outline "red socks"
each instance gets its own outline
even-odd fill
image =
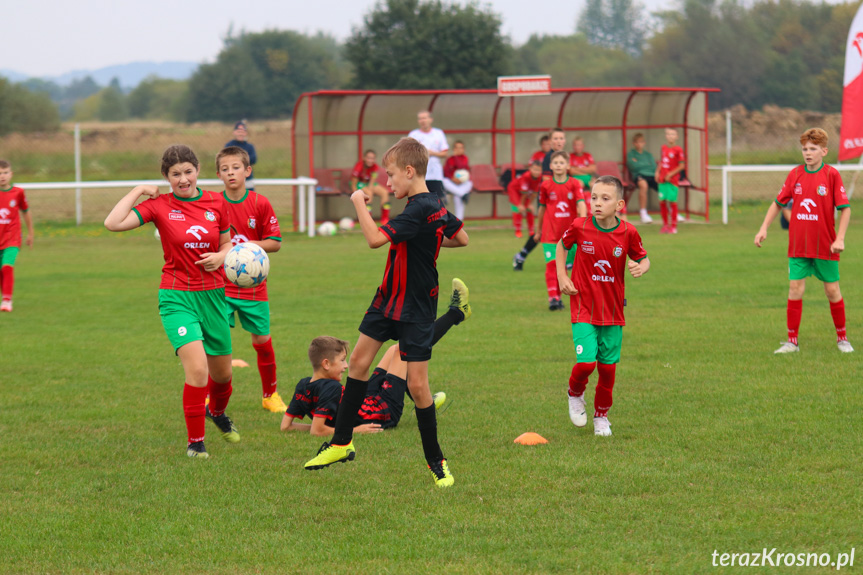
[[[588,378],[594,370],[596,366],[596,362],[592,362],[588,363],[576,363],[573,367],[569,381],[569,396],[581,396],[585,391],[588,382]]]
[[[272,338],[261,344],[252,344],[257,353],[257,364],[261,379],[263,397],[268,398],[275,392],[277,387],[276,372],[276,364],[275,355],[272,344]]]
[[[787,321],[788,341],[798,346],[798,333],[802,315],[802,300],[791,300],[789,299],[787,303]],[[844,304],[842,310],[843,318],[843,327],[844,325]],[[831,303],[831,314],[833,310],[833,307]]]
[[[513,217],[513,225],[516,232],[520,231],[522,223],[522,214],[519,211],[513,212],[512,219]]]
[[[390,203],[386,203],[382,205],[381,210],[381,219],[383,223],[385,223],[389,221],[390,208]]]
[[[210,402],[209,409],[213,416],[218,416],[224,414],[228,404],[232,391],[231,381],[224,383],[217,383],[208,374],[208,386]]]
[[[535,226],[534,222],[535,220],[535,216],[532,212],[528,211],[527,214],[527,222],[529,234],[534,235],[535,233]]]
[[[14,268],[8,265],[0,267],[0,294],[2,294],[2,299],[12,299],[14,284]]]
[[[664,225],[669,225],[668,216],[668,202],[664,201],[660,201],[660,209],[662,220]]]
[[[616,364],[607,364],[597,363],[598,377],[598,381],[594,403],[595,407],[595,412],[594,417],[606,417],[608,412],[612,405],[612,392],[615,380]]]
[[[183,407],[188,437],[189,444],[199,441],[203,441],[205,434],[205,401],[208,389],[206,387],[198,388],[185,384],[183,394]]]
[[[834,325],[836,329],[837,337],[838,341],[846,340],[846,324],[844,299],[837,302],[830,302],[830,310]],[[799,323],[799,315],[798,317],[798,325]]]
[[[670,225],[676,227],[678,219],[678,206],[677,202],[670,202],[670,208],[671,206],[670,215]]]
[[[556,264],[554,259],[551,261],[546,263],[545,277],[546,281],[549,299],[560,299],[560,291],[557,278]]]

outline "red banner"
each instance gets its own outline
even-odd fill
[[[863,155],[863,4],[851,24],[846,50],[841,128],[840,135],[839,162],[853,159]]]

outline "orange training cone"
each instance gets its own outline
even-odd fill
[[[547,444],[548,442],[545,438],[534,432],[526,432],[519,436],[513,442],[524,445],[530,445]]]

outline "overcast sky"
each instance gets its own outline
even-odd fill
[[[75,70],[87,70],[139,61],[213,61],[222,47],[222,39],[231,25],[238,31],[258,32],[267,29],[290,29],[306,33],[324,31],[342,40],[350,36],[353,26],[362,26],[363,16],[375,6],[375,0],[254,0],[247,2],[235,0],[77,0],[66,2],[55,0],[2,0],[3,36],[0,52],[0,67],[35,76],[52,76]],[[577,18],[584,5],[584,0],[496,0],[487,3],[503,18],[503,32],[517,44],[524,43],[532,33],[567,35],[574,31]],[[678,0],[642,0],[649,11],[676,7]]]

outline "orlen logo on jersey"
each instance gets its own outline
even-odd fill
[[[4,220],[6,220],[10,216],[12,212],[6,208],[2,208],[1,210],[0,208],[0,217]],[[5,222],[3,223],[7,223],[9,222]]]
[[[610,271],[611,265],[608,260],[599,260],[598,262],[594,263],[594,267],[599,269],[601,275],[595,274],[591,276],[594,281],[609,282],[613,283],[615,280],[614,276],[605,275]]]
[[[201,234],[207,234],[208,230],[202,226],[196,225],[186,230],[186,233],[194,236],[197,240],[201,240],[202,238]],[[184,244],[184,248],[194,249],[207,248],[211,247],[209,242],[188,242]]]
[[[570,217],[569,206],[568,202],[561,201],[556,204],[556,210],[555,214],[554,214],[556,218],[566,218]]]
[[[247,237],[245,235],[241,234],[237,234],[232,237],[231,241],[234,246],[244,243],[248,242],[249,241]]]
[[[811,221],[818,221],[818,214],[811,213],[813,208],[818,207],[815,201],[809,198],[803,200],[800,204],[807,212],[806,214],[798,213],[796,217],[798,220]]]

